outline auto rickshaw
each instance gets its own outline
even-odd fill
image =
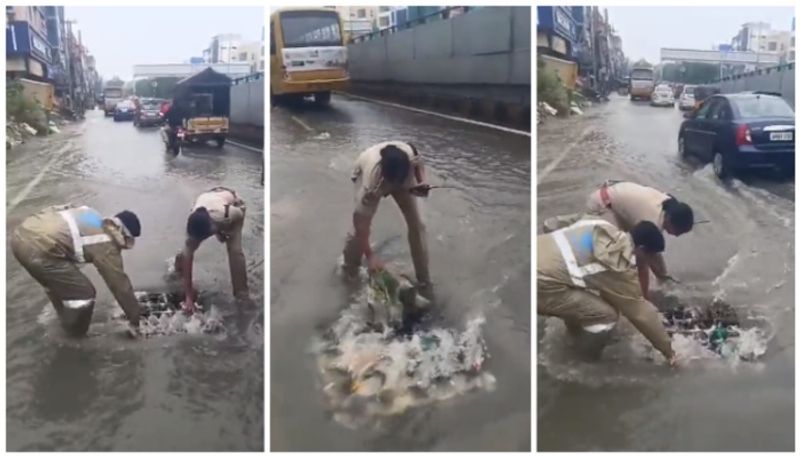
[[[188,110],[188,116],[184,119],[181,140],[182,145],[197,143],[202,143],[213,140],[220,149],[227,139],[229,131],[230,90],[232,82],[230,78],[209,68],[180,81],[175,86],[174,99],[183,102]]]

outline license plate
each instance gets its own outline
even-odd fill
[[[770,133],[770,141],[792,141],[793,137],[793,132],[772,132],[774,133]]]

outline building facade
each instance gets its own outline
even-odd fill
[[[45,7],[37,6],[7,6],[6,47],[6,74],[13,77],[23,77],[41,81],[48,81],[50,69],[52,65],[52,47],[48,39],[48,31]]]
[[[100,76],[97,71],[95,59],[90,55],[87,48],[83,45],[80,32],[74,33],[72,29],[72,22],[66,20],[64,6],[6,6],[7,17],[6,36],[7,40],[6,59],[6,74],[8,78],[18,78],[37,81],[52,87],[54,101],[53,106],[68,110],[80,117],[85,109],[91,108],[97,95]]]

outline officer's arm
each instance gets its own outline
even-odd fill
[[[371,222],[372,218],[370,214],[363,213],[356,210],[353,215],[353,221],[356,240],[361,250],[368,259],[371,259],[373,255],[370,245],[369,237],[370,239]]]
[[[672,355],[671,340],[664,327],[660,315],[654,305],[645,299],[641,294],[634,270],[629,270],[622,273],[623,277],[615,278],[600,288],[600,293],[603,299],[607,301],[624,315],[651,343],[658,350],[670,361]]]
[[[415,176],[417,180],[417,183],[426,183],[426,172],[425,168],[424,163],[421,156],[417,156],[415,160],[416,163],[415,168]]]
[[[650,274],[649,263],[641,259],[637,264],[637,269],[639,282],[642,295],[647,300],[649,296],[649,286]]]
[[[182,269],[183,281],[183,286],[185,297],[188,299],[194,300],[193,275],[193,263],[195,251],[199,248],[201,241],[196,240],[191,238],[187,238],[184,248],[182,259],[183,261]]]
[[[140,307],[134,293],[132,285],[129,278],[124,270],[122,257],[119,251],[110,246],[92,257],[92,262],[124,312],[130,323],[135,326],[139,326]]]
[[[660,279],[665,279],[668,275],[664,259],[662,253],[649,254],[649,262],[650,268],[656,277]]]

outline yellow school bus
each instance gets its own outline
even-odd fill
[[[275,11],[270,17],[270,94],[273,105],[280,98],[313,96],[317,104],[327,104],[330,100],[331,91],[345,89],[349,82],[347,67],[347,50],[344,38],[342,21],[337,11],[329,8],[291,8]]]

